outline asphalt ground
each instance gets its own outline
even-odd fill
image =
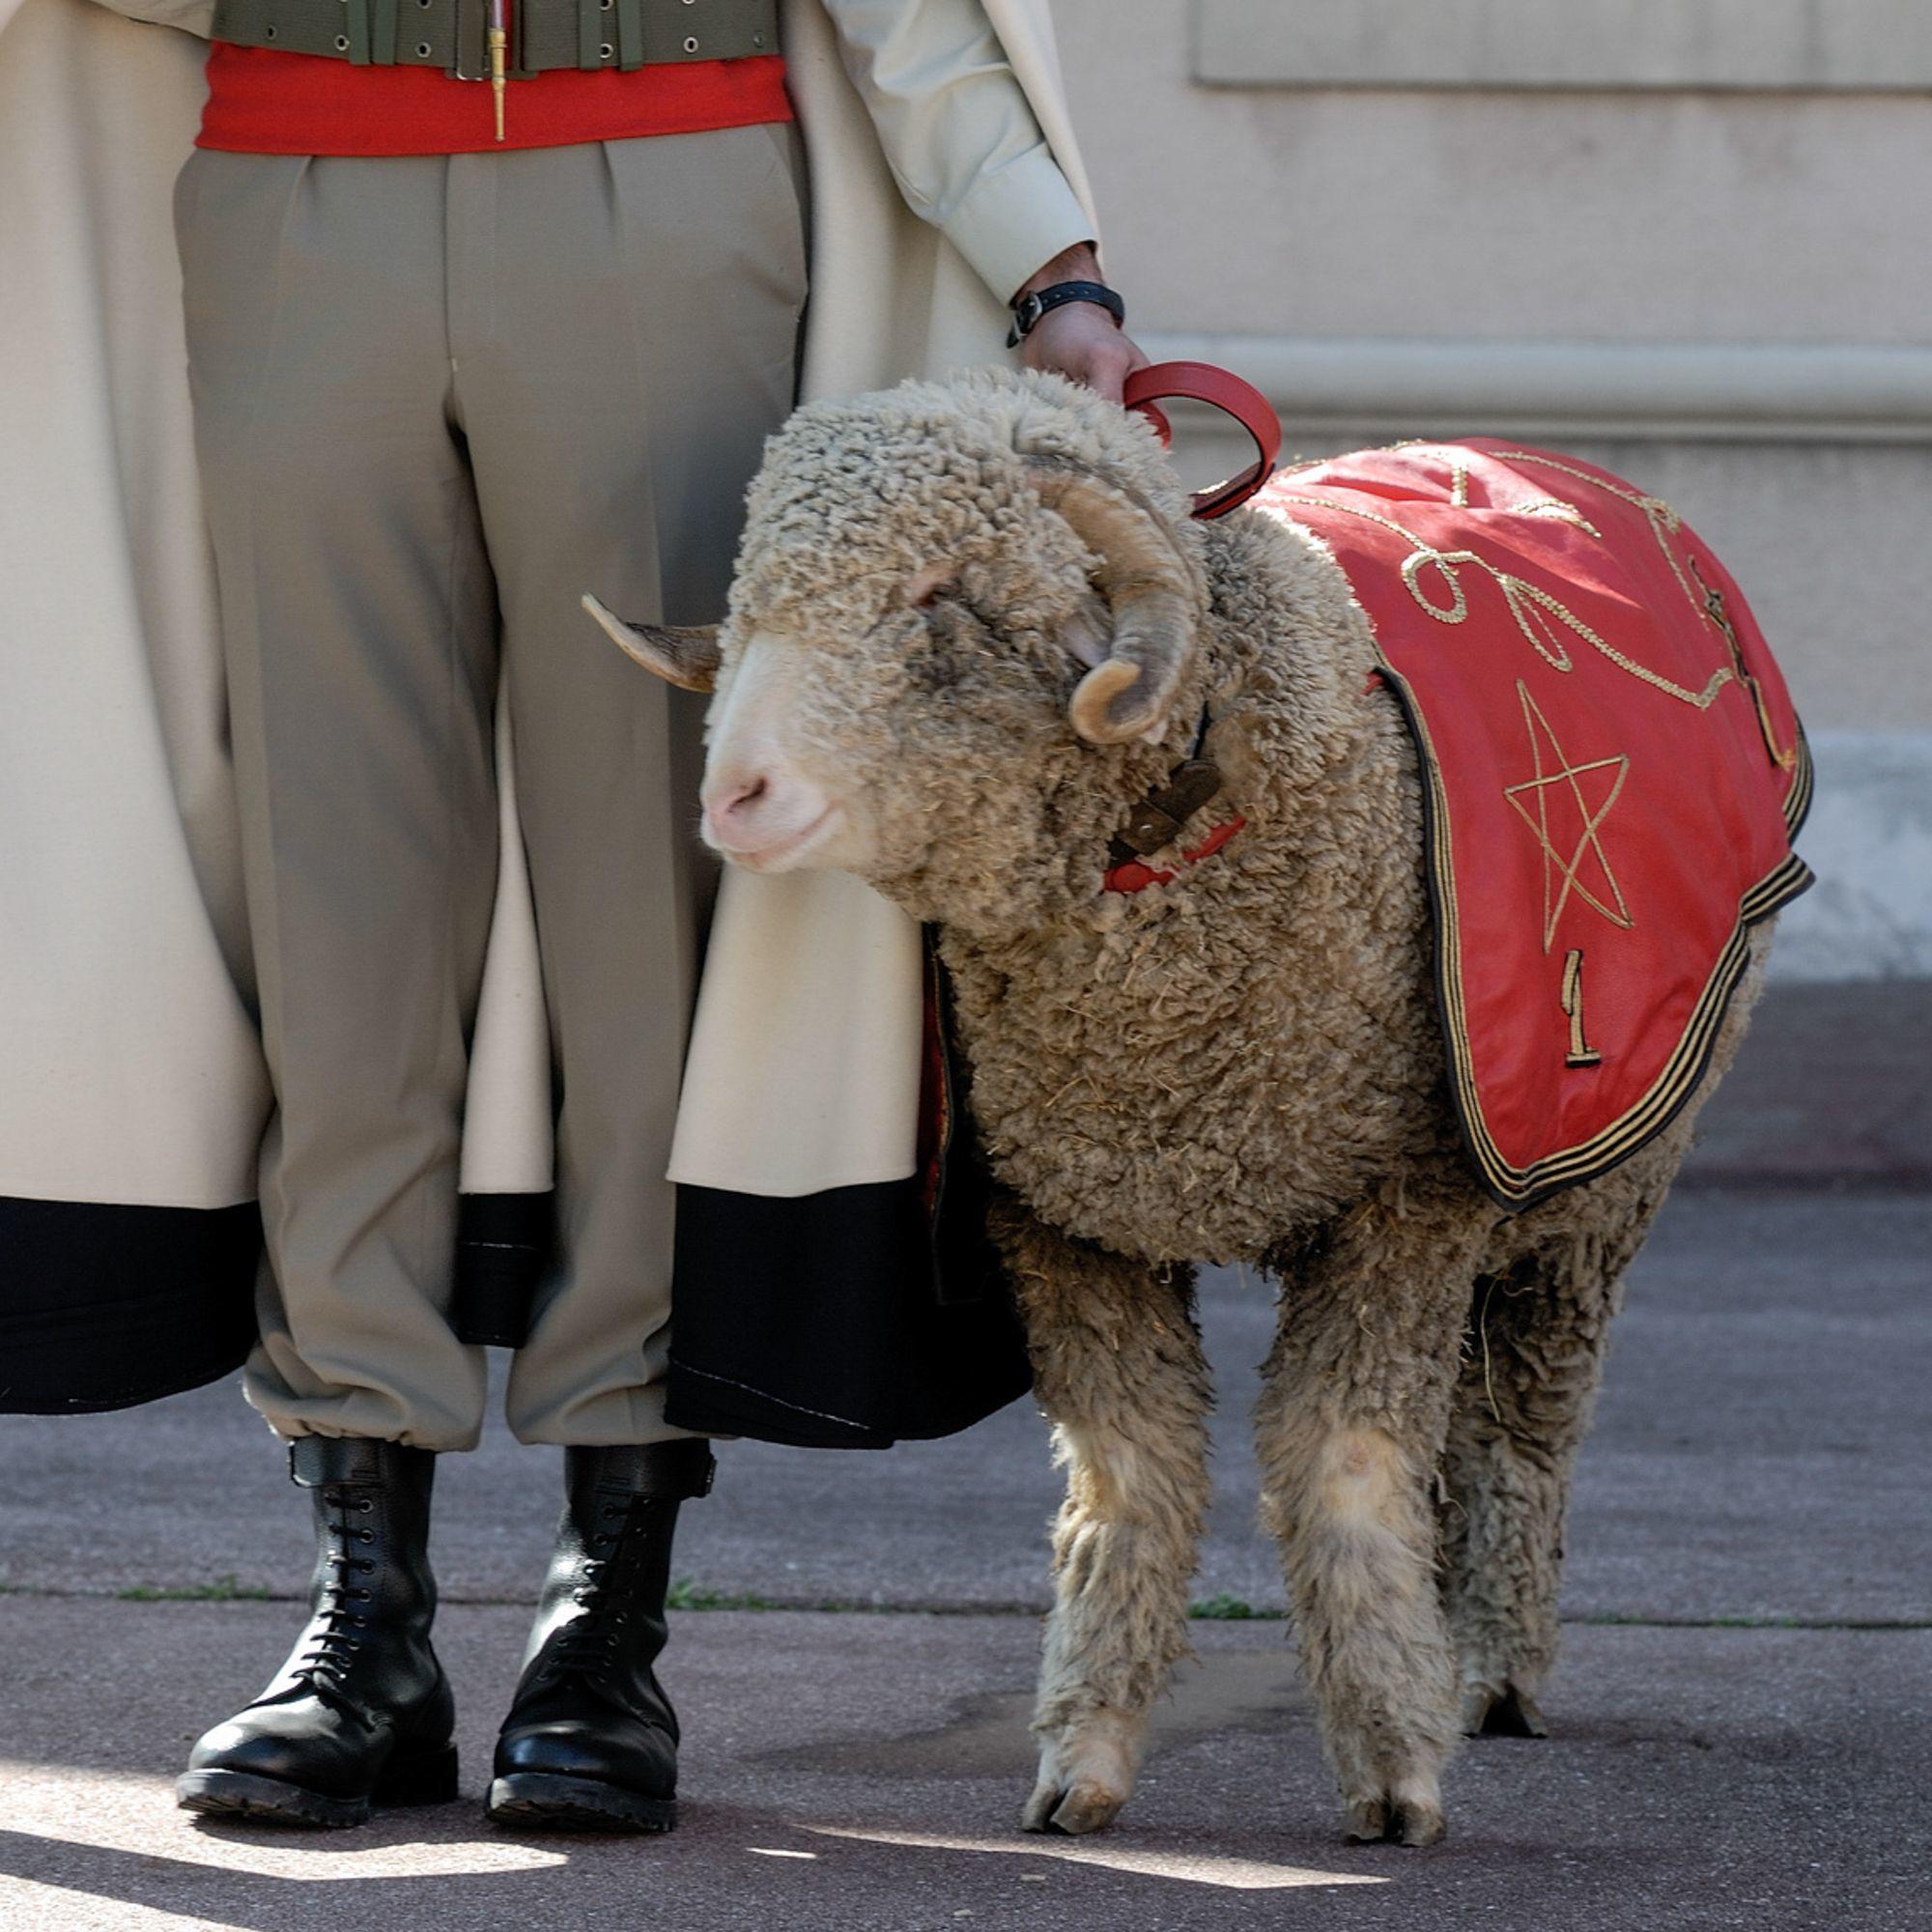
[[[1200,1657],[1161,1714],[1159,1742],[1122,1823],[1089,1840],[1024,1838],[1013,1824],[1028,1778],[1024,1715],[1036,1638],[1031,1620],[994,1616],[689,1613],[677,1619],[667,1674],[687,1722],[679,1830],[664,1840],[510,1836],[483,1824],[478,1805],[492,1731],[523,1632],[520,1610],[463,1605],[444,1615],[441,1637],[464,1713],[465,1800],[319,1836],[193,1823],[172,1808],[168,1783],[190,1734],[276,1662],[290,1631],[287,1605],[68,1603],[57,1614],[14,1600],[0,1605],[11,1732],[0,1785],[0,1923],[10,1932],[156,1932],[212,1926],[260,1932],[955,1932],[977,1926],[1010,1932],[1196,1932],[1305,1926],[1322,1932],[1621,1932],[1621,1928],[1750,1928],[1750,1932],[1901,1932],[1930,1924],[1922,1794],[1932,1774],[1932,1633],[1594,1627],[1571,1629],[1548,1742],[1471,1745],[1450,1769],[1451,1838],[1425,1854],[1342,1844],[1331,1791],[1279,1626],[1203,1625]]]
[[[686,1721],[683,1826],[664,1842],[512,1838],[483,1826],[476,1806],[558,1500],[556,1458],[492,1432],[476,1456],[443,1459],[435,1553],[446,1599],[439,1635],[464,1709],[465,1802],[315,1839],[195,1824],[172,1809],[168,1785],[192,1734],[253,1694],[292,1636],[309,1554],[301,1504],[267,1434],[226,1386],[112,1417],[0,1422],[0,1929],[322,1926],[791,1928],[1323,1926],[1604,1932],[1622,1927],[1932,1929],[1932,1193],[1921,1187],[1930,1052],[1924,987],[1779,995],[1709,1115],[1703,1148],[1635,1268],[1570,1523],[1565,1657],[1545,1699],[1552,1739],[1470,1746],[1450,1772],[1450,1841],[1426,1854],[1345,1846],[1290,1647],[1271,1553],[1255,1530],[1246,1416],[1271,1317],[1264,1285],[1219,1274],[1204,1285],[1204,1321],[1221,1390],[1214,1520],[1197,1584],[1199,1659],[1161,1714],[1158,1745],[1122,1824],[1092,1841],[1022,1839],[1011,1828],[1029,1777],[1025,1712],[1046,1590],[1044,1526],[1057,1495],[1041,1423],[1024,1403],[954,1441],[855,1456],[728,1445],[715,1497],[687,1509],[677,1566],[684,1603],[666,1671]]]

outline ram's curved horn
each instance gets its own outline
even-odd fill
[[[608,635],[636,662],[676,686],[693,692],[709,693],[713,688],[719,662],[719,626],[682,627],[633,624],[616,616],[593,595],[586,593],[581,599],[582,606]]]
[[[1194,634],[1198,601],[1189,566],[1154,516],[1099,479],[1079,470],[1036,468],[1036,480],[1043,502],[1064,517],[1083,542],[1103,559],[1096,581],[1111,609],[1115,627],[1108,659],[1086,673],[1069,702],[1069,717],[1080,736],[1099,745],[1124,742],[1155,730],[1164,722],[1184,671]]]

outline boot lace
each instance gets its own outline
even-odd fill
[[[639,1540],[629,1536],[641,1497],[624,1501],[607,1499],[600,1504],[596,1526],[586,1539],[579,1581],[571,1597],[580,1609],[554,1640],[538,1677],[556,1680],[570,1674],[595,1682],[611,1670],[628,1622],[629,1586],[638,1564]]]
[[[361,1650],[369,1621],[366,1610],[374,1598],[366,1579],[378,1567],[372,1558],[355,1553],[375,1542],[374,1528],[352,1520],[373,1514],[376,1505],[370,1496],[351,1496],[338,1487],[322,1491],[326,1537],[325,1573],[303,1648],[298,1655],[292,1676],[316,1688],[341,1692],[355,1655]]]

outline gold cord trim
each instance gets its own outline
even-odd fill
[[[1619,929],[1632,929],[1635,923],[1602,842],[1600,829],[1625,789],[1631,766],[1629,754],[1615,754],[1577,765],[1568,757],[1523,680],[1518,678],[1517,687],[1535,768],[1534,778],[1503,788],[1504,797],[1536,837],[1544,856],[1543,882],[1544,909],[1543,951],[1551,952],[1555,932],[1573,893]],[[1577,844],[1567,859],[1554,847],[1549,831],[1548,792],[1550,787],[1567,783],[1582,826]],[[1578,875],[1586,854],[1593,854],[1616,905],[1613,909],[1591,892]],[[1592,773],[1613,769],[1617,774],[1599,807],[1591,810],[1580,781]],[[1546,774],[1544,764],[1546,740],[1560,769]],[[1526,792],[1535,800],[1534,816],[1520,795]],[[1563,880],[1560,892],[1553,887],[1557,875]]]
[[[1551,618],[1619,668],[1647,685],[1702,712],[1737,675],[1730,664],[1718,668],[1699,692],[1684,687],[1624,654],[1548,590],[1494,565],[1471,551],[1441,552],[1391,518],[1320,496],[1283,492],[1270,497],[1271,503],[1296,503],[1333,513],[1350,515],[1383,527],[1413,547],[1401,568],[1403,582],[1419,608],[1437,622],[1460,625],[1467,615],[1467,599],[1457,574],[1459,567],[1471,566],[1489,576],[1501,591],[1517,628],[1542,659],[1561,673],[1574,668],[1569,651],[1548,619]],[[1419,573],[1431,567],[1440,572],[1456,602],[1447,606],[1432,603],[1419,586]],[[1669,561],[1681,584],[1687,581],[1673,554]]]
[[[1411,689],[1376,645],[1383,676],[1398,696],[1421,753],[1427,781],[1430,874],[1435,910],[1438,1006],[1447,1037],[1450,1083],[1459,1121],[1487,1190],[1503,1208],[1520,1212],[1564,1188],[1600,1178],[1664,1128],[1699,1084],[1727,1004],[1749,960],[1748,930],[1804,891],[1814,880],[1809,868],[1793,852],[1742,896],[1736,922],[1673,1052],[1647,1093],[1633,1107],[1587,1141],[1559,1151],[1522,1169],[1516,1168],[1502,1155],[1487,1126],[1476,1085],[1463,989],[1460,924],[1450,846],[1448,801],[1426,721]],[[1808,748],[1801,731],[1796,745],[1793,796],[1786,799],[1786,821],[1795,831],[1813,781]],[[1792,799],[1804,795],[1795,812]]]
[[[1362,613],[1384,680],[1397,696],[1425,768],[1430,877],[1435,914],[1438,1005],[1447,1038],[1450,1084],[1459,1120],[1486,1188],[1504,1208],[1520,1212],[1566,1187],[1599,1179],[1669,1124],[1702,1078],[1728,1003],[1749,961],[1748,930],[1807,889],[1814,874],[1793,852],[1741,896],[1736,921],[1672,1053],[1643,1097],[1593,1137],[1518,1170],[1499,1151],[1481,1110],[1465,1016],[1456,887],[1451,855],[1448,800],[1426,719],[1411,688],[1385,656],[1365,610]],[[1548,592],[1468,552],[1440,552],[1391,518],[1317,495],[1271,491],[1270,504],[1296,503],[1375,523],[1412,546],[1401,568],[1404,584],[1420,609],[1445,626],[1465,622],[1469,605],[1457,569],[1473,564],[1498,584],[1518,627],[1541,659],[1561,672],[1573,663],[1549,617],[1639,681],[1703,712],[1734,681],[1750,695],[1770,756],[1792,776],[1782,806],[1788,833],[1795,837],[1809,809],[1816,775],[1801,724],[1789,751],[1777,746],[1763,695],[1745,664],[1741,644],[1720,600],[1698,594],[1669,540],[1684,525],[1669,504],[1541,452],[1515,449],[1491,452],[1497,460],[1552,468],[1640,510],[1687,601],[1724,637],[1729,659],[1699,692],[1681,686],[1620,652]],[[1562,517],[1601,541],[1601,533],[1574,505],[1552,497],[1513,507],[1512,513]],[[1451,456],[1451,506],[1468,507],[1469,465]],[[1433,605],[1422,590],[1422,572],[1437,570],[1453,601]],[[1580,953],[1572,955],[1577,974],[1565,973],[1565,1009],[1576,979],[1575,1048],[1580,1038]],[[1612,923],[1630,924],[1629,911],[1605,865],[1622,918],[1583,893]],[[1622,774],[1608,800],[1587,826],[1596,829],[1622,788]],[[1547,781],[1539,765],[1538,779],[1515,792],[1573,776],[1561,771]],[[1546,924],[1545,952],[1554,939],[1552,920]],[[1509,802],[1538,831],[1519,800]]]

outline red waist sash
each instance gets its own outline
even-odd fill
[[[491,87],[426,68],[358,65],[303,54],[213,43],[207,69],[209,91],[197,146],[232,152],[335,156],[388,156],[497,151]],[[657,64],[628,71],[555,70],[509,83],[504,151],[698,131],[792,120],[781,55]]]

